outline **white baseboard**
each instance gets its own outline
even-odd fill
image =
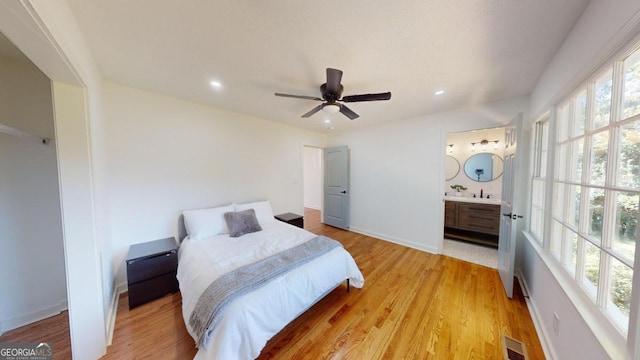
[[[107,346],[111,346],[115,328],[115,324],[116,320],[118,304],[119,300],[121,294],[127,291],[127,282],[119,284],[115,287],[112,293],[113,294],[110,305],[109,312],[107,327]]]
[[[533,299],[529,296],[530,292],[527,284],[520,269],[519,268],[515,274],[526,295],[525,300],[530,314],[544,353],[545,357],[552,360],[557,358],[554,350],[549,340],[549,335],[545,328],[541,319],[540,314]]]
[[[56,304],[43,309],[38,310],[27,314],[22,315],[9,319],[0,322],[0,335],[1,335],[8,331],[33,323],[59,314],[63,311],[68,310],[68,305],[66,299]]]
[[[349,229],[350,231],[369,236],[389,242],[400,245],[408,247],[422,251],[434,254],[438,254],[438,249],[434,247],[430,247],[426,246],[403,239],[383,234],[378,233],[355,227],[350,227]]]

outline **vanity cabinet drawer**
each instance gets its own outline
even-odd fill
[[[478,219],[471,217],[464,218],[460,217],[458,224],[458,228],[483,233],[495,235],[499,235],[499,223],[497,224],[482,219]]]
[[[500,205],[486,204],[468,203],[464,203],[460,202],[458,205],[458,210],[462,212],[470,212],[482,215],[490,216],[499,215],[500,209]]]

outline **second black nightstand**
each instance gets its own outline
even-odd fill
[[[177,254],[178,248],[174,238],[172,237],[163,239],[132,245],[129,250],[126,260],[128,286],[129,308],[133,308],[170,293],[178,291],[178,282],[176,276],[177,272],[178,258]]]
[[[292,213],[283,213],[285,214],[280,214],[275,216],[276,219],[290,224],[296,226],[300,228],[304,228],[304,223],[303,216]]]

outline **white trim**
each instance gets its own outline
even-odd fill
[[[63,300],[55,304],[48,307],[25,314],[8,319],[4,321],[0,322],[0,335],[1,335],[8,331],[33,323],[59,314],[69,308],[66,300]]]
[[[587,327],[597,341],[599,345],[611,359],[625,359],[627,356],[626,351],[626,342],[624,338],[608,319],[606,316],[588,296],[586,292],[579,288],[578,284],[563,267],[549,254],[545,253],[543,249],[533,236],[523,230],[522,233],[554,278],[564,293],[569,302],[587,325]],[[535,299],[530,297],[530,300],[535,303]],[[531,292],[527,291],[530,296]]]
[[[552,342],[548,340],[551,338],[543,325],[542,318],[535,302],[529,296],[530,293],[529,288],[522,273],[521,269],[517,269],[516,276],[520,285],[523,289],[525,294],[524,298],[536,331],[540,340],[545,358],[554,360],[558,358],[553,347],[551,346]]]
[[[629,317],[629,327],[627,342],[627,351],[631,354],[638,354],[640,350],[640,331],[638,331],[639,323],[638,314],[640,310],[640,296],[632,296],[631,301],[631,311]],[[640,289],[640,272],[634,271],[632,282],[632,289]],[[637,232],[636,245],[636,253],[640,253],[640,232]],[[638,219],[638,223],[640,223],[640,210],[637,215]]]
[[[127,283],[123,282],[115,287],[112,292],[112,296],[109,310],[109,314],[107,318],[107,346],[110,346],[112,344],[113,336],[115,329],[115,325],[120,295],[128,291]]]
[[[349,230],[353,232],[376,238],[385,241],[404,246],[412,248],[418,250],[434,254],[440,254],[436,247],[425,246],[422,244],[417,243],[404,239],[392,236],[370,231],[363,229],[355,227],[350,227]]]

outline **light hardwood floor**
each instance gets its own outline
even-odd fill
[[[530,359],[543,359],[544,355],[524,300],[518,286],[513,300],[506,298],[496,270],[447,257],[429,254],[359,234],[334,228],[320,224],[319,211],[307,210],[305,214],[305,229],[331,237],[341,242],[354,257],[365,277],[365,287],[347,292],[345,286],[340,286],[295,320],[267,343],[259,359],[502,359],[500,337],[503,333],[526,343]],[[113,343],[103,359],[192,359],[196,352],[194,342],[187,334],[181,312],[181,298],[179,292],[128,311],[126,293],[120,297]]]
[[[46,342],[52,345],[53,349],[53,360],[71,359],[71,353],[68,316],[68,311],[64,311],[59,314],[31,324],[9,331],[0,336],[0,343],[9,342],[13,343],[18,342],[36,342],[34,343]]]

